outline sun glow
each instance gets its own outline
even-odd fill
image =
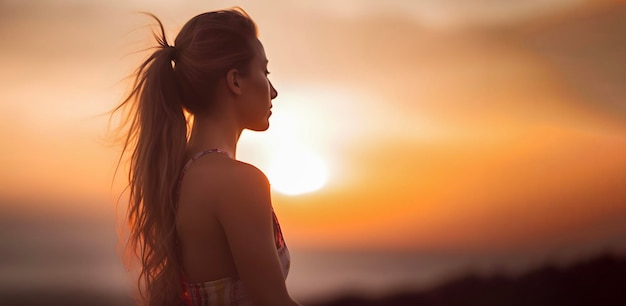
[[[323,102],[335,96],[335,101],[345,101],[349,99],[343,95],[335,94],[337,90],[324,88],[320,89],[293,85],[284,87],[279,96],[273,103],[273,115],[269,118],[270,126],[268,131],[261,133],[256,133],[244,130],[240,139],[238,154],[238,158],[259,167],[267,176],[273,190],[286,195],[297,195],[316,191],[328,184],[336,173],[336,169],[332,169],[334,164],[329,152],[329,147],[333,142],[333,136],[336,130],[346,131],[346,128],[341,128],[338,123],[345,122],[344,117],[339,118],[329,117],[329,109],[338,112],[336,104],[328,105]],[[323,97],[320,92],[324,93]]]
[[[320,189],[326,183],[328,175],[326,166],[322,159],[314,153],[303,148],[291,147],[278,150],[270,164],[267,174],[272,188],[279,192],[289,195],[296,195],[311,192]]]

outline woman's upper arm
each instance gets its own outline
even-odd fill
[[[251,299],[259,305],[297,305],[288,295],[280,262],[274,241],[272,208],[268,181],[264,174],[252,166],[241,163],[233,172],[233,176],[224,180],[223,196],[220,201],[218,216],[225,232],[238,273]]]

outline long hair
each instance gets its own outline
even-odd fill
[[[112,111],[112,115],[123,112],[123,120],[118,129],[124,136],[122,142],[123,148],[118,167],[124,156],[129,156],[128,189],[129,202],[125,220],[129,230],[125,248],[127,266],[137,268],[137,285],[139,302],[143,305],[184,305],[184,292],[182,282],[183,270],[177,243],[178,239],[175,222],[177,209],[179,176],[184,162],[188,137],[188,119],[195,114],[206,113],[212,110],[212,100],[217,83],[229,69],[238,68],[243,74],[254,56],[253,42],[257,35],[256,26],[249,16],[240,8],[204,13],[194,17],[186,23],[177,36],[173,46],[168,43],[162,23],[155,15],[148,14],[156,20],[160,32],[154,33],[158,46],[136,70],[132,87],[127,97]]]

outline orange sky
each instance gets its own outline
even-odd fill
[[[291,244],[300,248],[403,249],[469,252],[522,250],[578,244],[623,245],[626,211],[626,132],[624,38],[626,7],[616,2],[601,5],[581,4],[577,1],[528,1],[524,3],[487,7],[477,2],[455,7],[435,1],[390,1],[338,6],[333,1],[284,3],[268,7],[246,2],[240,4],[257,21],[270,63],[271,77],[279,92],[274,112],[292,114],[296,140],[325,159],[329,165],[330,181],[320,192],[292,197],[275,193],[274,203]],[[133,1],[123,5],[70,1],[34,6],[7,1],[0,3],[0,139],[6,144],[0,159],[0,200],[2,209],[21,210],[14,202],[47,199],[73,199],[69,203],[97,199],[91,207],[79,209],[81,214],[111,211],[116,191],[109,188],[118,150],[105,144],[106,116],[100,116],[118,102],[125,88],[119,81],[141,57],[126,54],[143,47],[149,37],[143,17],[128,12],[135,9],[148,10],[160,15],[172,34],[187,19],[202,11],[232,5],[224,1],[205,6],[192,1],[182,5]],[[245,133],[238,157],[263,165],[284,131],[270,130],[266,135]],[[50,207],[43,201],[26,209],[34,214],[52,211],[62,214],[76,209],[75,204]]]

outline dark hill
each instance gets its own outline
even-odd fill
[[[603,255],[587,261],[563,268],[548,266],[517,277],[494,276],[490,277],[466,276],[428,291],[401,292],[376,299],[371,299],[355,296],[347,296],[321,303],[305,303],[306,306],[399,306],[407,305],[426,306],[545,306],[577,306],[582,305],[605,306],[626,306],[626,258],[613,255]],[[37,289],[15,291],[0,287],[0,305],[15,306],[61,305],[68,306],[80,305],[99,306],[116,305],[114,306],[135,305],[130,297],[120,294],[74,291],[45,290]]]
[[[376,299],[370,299],[354,296],[346,296],[327,302],[307,305],[318,306],[386,306],[390,305],[447,306],[489,306],[493,305],[504,306],[549,306],[566,305],[570,306],[585,305],[621,306],[626,305],[626,258],[612,255],[604,255],[599,257],[564,268],[557,268],[553,266],[548,266],[517,277],[509,277],[499,276],[487,277],[469,276],[461,278],[431,290],[419,292],[403,292]]]

